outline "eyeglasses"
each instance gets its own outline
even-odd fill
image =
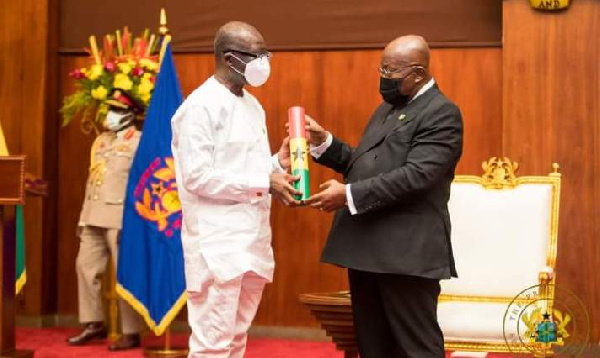
[[[272,53],[268,51],[265,51],[258,54],[248,52],[234,49],[229,49],[222,52],[224,53],[233,52],[249,57],[253,59],[266,57],[269,60],[273,59],[272,58]]]
[[[413,64],[406,67],[399,69],[392,69],[385,67],[379,67],[378,70],[380,76],[386,78],[390,78],[397,74],[399,74],[405,70],[405,69],[409,68],[412,70],[416,68],[420,68],[424,69],[424,67],[420,65],[416,64]]]

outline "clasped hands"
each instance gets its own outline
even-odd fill
[[[299,180],[299,176],[294,176],[287,173],[291,164],[289,144],[289,137],[286,137],[283,142],[278,152],[279,163],[287,172],[278,172],[272,173],[270,178],[271,184],[271,193],[286,205],[292,207],[306,205],[323,211],[330,212],[337,210],[345,206],[347,202],[346,193],[346,186],[334,179],[326,181],[319,186],[321,192],[314,194],[310,198],[303,202],[294,198],[294,195],[300,195],[303,193],[293,188],[293,183]],[[307,140],[312,146],[317,147],[324,143],[329,133],[307,114],[306,119],[306,128]]]

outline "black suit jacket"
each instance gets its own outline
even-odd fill
[[[344,175],[345,182],[351,185],[352,198],[358,213],[352,216],[347,207],[337,211],[322,257],[322,261],[345,267],[369,272],[402,274],[437,279],[456,277],[456,273],[450,239],[450,220],[447,204],[456,166],[462,152],[463,123],[459,108],[449,100],[434,86],[403,108],[397,109],[386,103],[381,104],[372,116],[356,149],[335,138],[332,144],[316,161]]]

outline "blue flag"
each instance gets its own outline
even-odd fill
[[[156,335],[161,335],[170,324],[186,302],[184,267],[181,234],[182,213],[175,178],[175,171],[171,149],[171,140],[172,136],[170,120],[183,100],[173,61],[170,46],[168,45],[161,66],[145,120],[144,127],[137,152],[133,161],[128,181],[117,267],[117,293],[124,299],[141,315]]]

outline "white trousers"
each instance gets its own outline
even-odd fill
[[[263,290],[267,280],[251,271],[228,282],[218,283],[211,279],[205,281],[200,292],[188,292],[188,299],[187,304],[189,325],[192,331],[189,343],[189,353],[188,358],[243,358],[246,348],[247,332],[256,314],[261,298]]]

